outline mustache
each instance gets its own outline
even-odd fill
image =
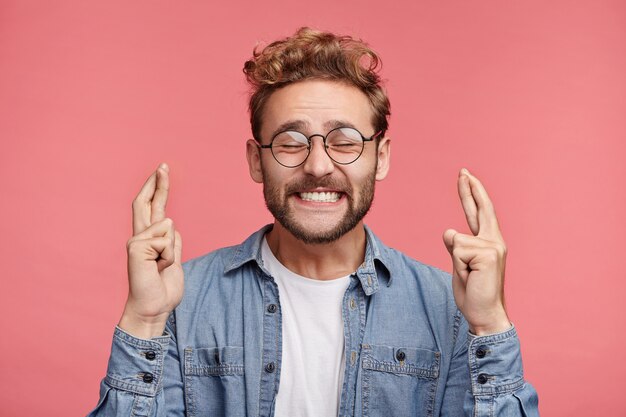
[[[352,188],[349,183],[338,180],[334,178],[326,178],[326,177],[318,179],[308,177],[304,177],[293,181],[286,186],[285,190],[287,195],[293,194],[304,190],[308,190],[318,188],[329,188],[346,194],[351,197],[352,193]]]

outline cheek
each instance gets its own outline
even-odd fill
[[[260,164],[262,176],[264,182],[272,182],[272,180],[276,175],[273,171],[275,167],[272,165],[272,161],[267,159],[266,157],[262,157],[260,160]]]
[[[280,192],[282,193],[285,184],[287,184],[289,177],[288,173],[283,172],[279,167],[274,166],[273,161],[266,161],[261,164],[263,183],[267,186],[275,188],[280,188]]]
[[[362,161],[367,162],[360,166],[356,169],[346,173],[346,175],[355,190],[357,189],[361,190],[362,189],[375,178],[376,172],[376,161],[369,161]]]

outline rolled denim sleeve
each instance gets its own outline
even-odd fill
[[[440,416],[456,417],[460,415],[476,417],[508,417],[517,416],[534,417],[539,415],[537,394],[534,388],[524,380],[519,337],[514,326],[504,332],[479,337],[470,333],[467,322],[457,310],[457,321],[458,325],[455,329],[455,346],[450,367],[445,384],[444,394]]]
[[[136,338],[116,326],[105,382],[110,386],[114,388],[150,397],[154,397],[162,385],[164,366],[164,359],[170,339],[167,335],[147,340]]]
[[[165,335],[147,340],[134,337],[116,326],[106,375],[100,386],[100,396],[98,405],[87,417],[138,416],[148,416],[159,417],[184,415],[184,409],[181,374],[175,341],[168,327]]]
[[[468,333],[468,351],[471,392],[467,393],[464,404],[465,414],[473,416],[498,416],[502,417],[517,416],[538,416],[538,401],[537,394],[533,387],[524,380],[520,345],[515,326],[504,332],[485,336],[478,336]]]

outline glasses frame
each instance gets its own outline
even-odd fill
[[[348,165],[357,161],[363,153],[365,145],[365,142],[370,142],[377,138],[382,134],[382,130],[369,137],[370,138],[363,136],[359,130],[350,126],[342,126],[331,129],[326,135],[318,134],[307,136],[303,133],[293,129],[289,129],[276,133],[272,138],[270,144],[266,145],[261,145],[257,139],[257,146],[262,149],[270,149],[273,157],[279,165],[289,168],[296,168],[305,163],[311,153],[312,143],[312,137],[321,137],[323,141],[324,149],[328,157],[335,163],[341,165]],[[361,150],[356,158],[350,162],[341,162],[337,161],[329,154],[327,145],[326,144],[326,139],[332,132],[347,128],[351,129],[357,132],[361,137],[363,144]],[[273,146],[274,141],[277,136],[286,132],[295,132],[300,134],[307,138],[308,143],[306,156],[302,162],[296,165],[286,165],[280,162],[274,153]]]

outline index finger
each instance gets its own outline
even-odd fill
[[[465,174],[465,169],[460,171],[458,181],[458,192],[468,225],[473,235],[476,236],[479,231],[479,223],[477,206],[472,193],[471,189],[469,176]]]
[[[478,178],[471,174],[469,171],[465,170],[464,174],[468,176],[471,191],[477,206],[479,227],[478,232],[478,236],[489,237],[496,239],[501,239],[501,235],[494,207],[492,202],[485,188]]]
[[[151,213],[151,203],[156,187],[156,171],[150,175],[133,201],[132,207],[133,219],[133,235],[136,235],[144,231],[150,225]]]
[[[162,163],[157,170],[156,187],[152,200],[151,209],[151,224],[163,220],[165,217],[165,210],[167,202],[169,190],[169,168],[166,163]]]

